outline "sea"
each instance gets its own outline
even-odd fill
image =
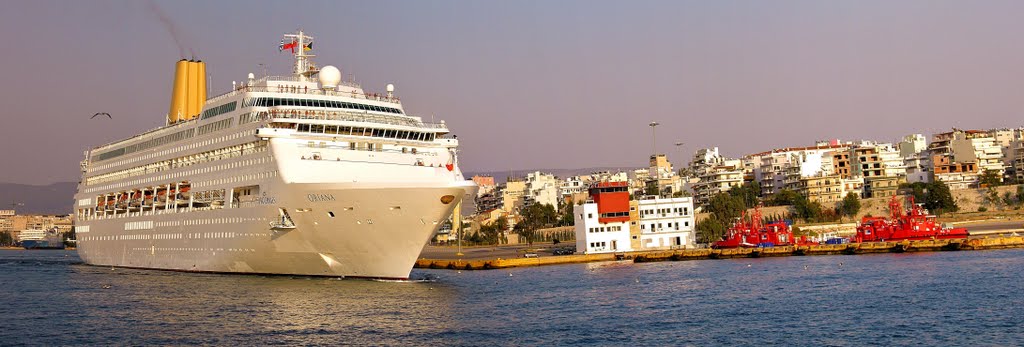
[[[348,345],[371,346],[635,346],[862,346],[866,345],[1007,346],[1024,344],[1024,250],[767,258],[646,263],[612,262],[482,271],[414,270],[410,281],[379,281],[282,276],[225,275],[96,267],[82,264],[74,251],[36,251],[0,250],[0,345]]]

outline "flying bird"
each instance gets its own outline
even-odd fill
[[[111,115],[109,113],[101,112],[102,113],[97,113],[93,115],[90,119],[96,118],[98,116],[104,115],[108,117],[110,119],[112,119]]]

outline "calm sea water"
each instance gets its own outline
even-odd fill
[[[196,274],[83,266],[73,251],[0,251],[0,345],[56,345],[79,344],[122,345],[240,344],[411,345],[806,345],[1019,345],[1024,343],[1024,250],[854,256],[834,256],[651,263],[603,263],[486,271],[413,270],[414,282],[386,282],[313,278]]]

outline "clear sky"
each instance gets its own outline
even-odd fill
[[[825,138],[894,140],[908,133],[933,133],[954,127],[975,128],[1024,126],[1024,19],[1024,1],[331,1],[157,1],[154,6],[144,1],[4,1],[0,17],[6,48],[0,56],[0,154],[0,182],[39,184],[77,180],[83,150],[162,125],[168,106],[174,62],[184,54],[205,60],[212,78],[210,96],[220,94],[251,71],[261,76],[264,63],[272,75],[289,73],[290,55],[276,51],[282,34],[301,27],[316,37],[317,63],[337,66],[372,91],[382,92],[386,83],[394,83],[408,113],[446,121],[462,143],[461,162],[465,171],[612,166],[645,166],[651,147],[649,121],[658,120],[657,148],[676,163],[683,154],[687,163],[697,147],[719,146],[726,155],[738,156],[778,147],[808,145]],[[183,46],[180,50],[154,7],[161,9]],[[109,112],[115,119],[88,119],[95,112]]]

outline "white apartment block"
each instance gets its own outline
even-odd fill
[[[685,197],[683,198],[659,198],[638,200],[636,206],[639,218],[635,221],[639,226],[640,233],[632,237],[639,237],[641,250],[675,249],[695,246],[695,223],[692,198]]]
[[[561,181],[552,174],[538,172],[528,173],[526,180],[526,187],[524,193],[524,205],[535,203],[547,204],[557,208],[560,195],[560,191]]]

